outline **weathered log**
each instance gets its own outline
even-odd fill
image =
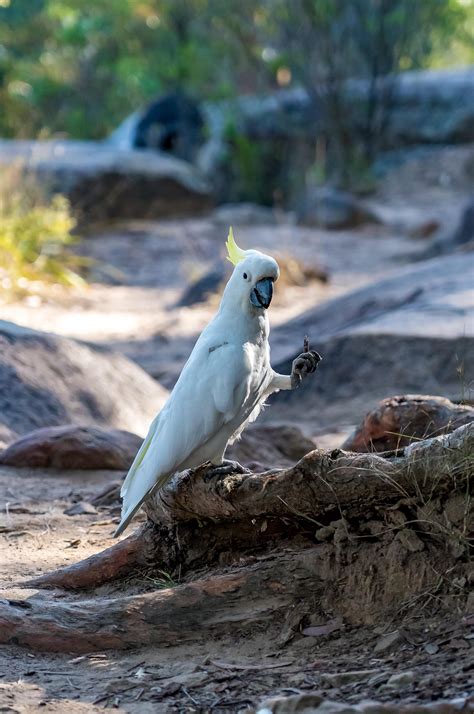
[[[381,452],[404,447],[415,441],[441,435],[453,431],[463,425],[474,421],[474,407],[467,405],[456,404],[442,397],[419,395],[406,395],[392,397],[382,400],[364,419],[362,423],[346,440],[342,446],[343,449],[355,452]]]
[[[389,506],[401,498],[430,499],[433,493],[438,497],[465,489],[465,483],[474,470],[474,422],[446,435],[416,443],[396,452],[384,454],[352,454],[339,451],[313,451],[290,469],[260,474],[232,475],[222,480],[208,479],[206,466],[177,476],[159,493],[154,495],[145,506],[150,520],[149,525],[103,552],[74,565],[24,583],[30,586],[58,586],[70,589],[92,587],[128,573],[136,567],[153,564],[167,571],[180,570],[183,574],[204,565],[233,562],[243,555],[268,550],[302,537],[306,545],[314,543],[314,530],[336,519],[368,519],[372,510]]]
[[[179,586],[142,595],[107,599],[99,598],[70,603],[58,602],[48,603],[33,601],[0,601],[0,643],[12,643],[48,651],[85,652],[97,650],[132,647],[153,644],[169,645],[224,633],[232,627],[244,631],[251,631],[257,626],[264,626],[278,617],[282,618],[295,600],[310,593],[316,596],[318,591],[317,565],[318,555],[316,551],[303,551],[276,559],[264,560],[234,573],[215,576]]]
[[[251,559],[229,572],[221,572],[174,587],[134,596],[77,600],[71,602],[38,600],[0,601],[0,643],[26,646],[36,650],[81,653],[99,650],[196,642],[225,634],[240,635],[264,629],[278,648],[293,637],[308,614],[329,610],[352,624],[372,623],[399,610],[404,598],[408,601],[435,586],[439,597],[439,573],[449,573],[446,583],[465,574],[457,561],[429,544],[424,552],[409,552],[391,533],[392,543],[359,541],[346,546],[344,558],[337,544],[322,544],[302,549],[288,549]]]
[[[412,444],[401,450],[381,454],[349,453],[339,450],[328,451],[318,450],[309,453],[292,468],[280,471],[257,474],[232,475],[222,480],[206,481],[206,467],[175,476],[166,487],[151,497],[145,505],[149,519],[158,524],[190,521],[198,519],[239,521],[261,516],[291,517],[299,514],[319,518],[329,511],[345,512],[351,518],[365,513],[372,505],[411,495],[430,494],[435,483],[439,494],[452,489],[455,478],[467,478],[473,467],[474,453],[474,421],[449,434]]]

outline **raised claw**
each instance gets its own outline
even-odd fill
[[[292,379],[295,387],[299,386],[303,378],[307,375],[316,371],[318,364],[322,358],[316,351],[312,350],[310,351],[301,353],[293,362],[292,367]]]

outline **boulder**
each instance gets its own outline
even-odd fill
[[[174,216],[195,215],[208,210],[212,205],[208,186],[195,168],[184,161],[160,152],[149,150],[120,149],[105,142],[83,141],[26,141],[0,140],[0,166],[22,163],[27,173],[36,176],[51,192],[62,193],[68,197],[75,212],[83,222],[90,222],[137,218],[160,218]]]
[[[308,453],[316,448],[316,444],[310,439],[306,437],[298,427],[286,424],[271,426],[256,424],[251,424],[243,433],[241,438],[226,450],[226,458],[236,460],[242,464],[254,470],[277,468],[284,468],[292,465]]]
[[[388,120],[386,146],[402,146],[427,143],[447,144],[452,143],[466,143],[474,140],[474,66],[459,69],[408,71],[379,81],[375,89],[378,95],[389,98]],[[303,89],[279,90],[268,96],[245,96],[232,103],[221,103],[221,113],[231,113],[240,131],[252,139],[313,138],[317,134],[321,121],[321,112],[311,101],[307,93]],[[370,80],[348,80],[342,90],[344,103],[356,124],[365,118],[366,104],[371,88]],[[226,126],[214,118],[214,126]],[[212,118],[217,111],[213,106],[213,111],[207,110]]]
[[[127,431],[115,429],[106,429],[95,426],[66,425],[61,427],[47,427],[30,432],[8,446],[0,455],[0,464],[18,467],[47,468],[87,470],[96,469],[118,470],[125,471],[130,467],[143,440],[137,435]]]
[[[442,397],[418,395],[393,396],[382,401],[366,416],[361,424],[346,440],[342,446],[345,450],[357,452],[382,452],[404,447],[415,441],[447,433],[474,420],[474,407],[467,405],[454,403]]]
[[[431,143],[443,144],[472,142],[474,138],[474,67],[444,70],[427,70],[404,72],[398,76],[391,92],[388,114],[388,127],[386,144],[393,147],[414,144]]]
[[[224,204],[215,209],[212,216],[213,222],[226,227],[235,226],[276,225],[279,223],[288,223],[291,218],[288,214],[280,213],[269,207],[257,204],[242,202],[244,203],[232,203]]]
[[[28,433],[12,443],[0,454],[0,464],[17,467],[69,469],[74,470],[96,470],[100,469],[126,471],[131,465],[143,441],[141,437],[128,431],[94,426],[65,425],[60,427],[45,427]],[[316,448],[315,443],[304,435],[298,427],[287,425],[272,426],[258,425],[250,425],[239,440],[226,451],[226,458],[233,459],[255,470],[289,467]]]
[[[144,435],[152,419],[167,399],[167,391],[130,360],[105,348],[21,327],[9,322],[0,321],[0,442],[7,443],[37,428],[69,424],[90,425],[123,429]]]
[[[306,381],[296,392],[282,392],[272,397],[275,405],[264,414],[264,418],[279,417],[279,405],[286,419],[304,420],[319,426],[335,423],[351,425],[361,419],[382,399],[394,394],[440,394],[459,402],[468,395],[474,379],[474,293],[471,288],[474,269],[474,255],[466,254],[437,258],[400,269],[388,277],[318,306],[274,329],[271,335],[273,365],[278,372],[289,373],[293,358],[302,350],[304,334],[310,335],[311,344],[323,357],[317,376]]]
[[[218,292],[221,286],[224,282],[228,273],[225,265],[221,261],[215,264],[200,277],[191,283],[183,292],[177,304],[178,307],[187,307],[204,302],[210,297]]]
[[[461,213],[458,223],[454,231],[447,235],[443,235],[435,239],[421,255],[421,259],[452,253],[456,251],[465,251],[474,250],[474,200],[470,200],[465,206]]]
[[[298,223],[309,226],[315,226],[335,230],[353,228],[365,223],[380,223],[374,212],[369,209],[347,192],[327,186],[325,187],[313,187],[308,189],[298,212]]]

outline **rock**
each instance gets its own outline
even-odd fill
[[[298,223],[309,226],[314,226],[336,230],[356,227],[365,223],[376,223],[380,221],[370,209],[366,208],[349,193],[329,187],[309,189],[298,212]]]
[[[413,144],[432,143],[461,143],[474,141],[474,68],[468,67],[454,70],[436,70],[404,72],[398,75],[390,100],[389,119],[386,144],[393,147]]]
[[[26,172],[35,176],[53,192],[60,192],[68,197],[76,214],[85,222],[90,222],[136,218],[159,218],[173,216],[195,215],[211,209],[211,200],[208,186],[196,170],[189,164],[165,154],[153,151],[121,150],[104,142],[82,141],[26,141],[0,140],[0,166],[24,163]]]
[[[432,218],[428,218],[423,220],[411,228],[408,232],[410,236],[415,239],[424,239],[429,238],[440,229],[440,224],[438,220]]]
[[[136,148],[152,148],[191,162],[195,159],[198,150],[204,139],[203,134],[204,121],[197,102],[181,91],[177,90],[157,98],[145,108],[138,120],[132,145]],[[113,134],[108,140],[113,142]]]
[[[266,699],[259,704],[256,709],[256,714],[467,714],[471,712],[474,701],[472,697],[463,697],[447,700],[437,700],[432,702],[422,703],[417,701],[412,703],[404,702],[384,702],[369,700],[364,700],[358,703],[335,701],[325,699],[318,693],[306,693],[288,696],[278,696]]]
[[[467,203],[462,212],[456,229],[451,233],[447,235],[443,235],[433,241],[431,245],[421,254],[420,258],[425,259],[439,255],[444,255],[459,250],[465,251],[474,249],[474,199]]]
[[[363,224],[379,222],[374,213],[365,207],[353,196],[346,192],[328,186],[326,187],[308,189],[301,205],[298,211],[297,218],[298,223],[302,225],[319,227],[331,230],[351,229]]]
[[[307,170],[313,165],[316,145],[324,129],[322,109],[303,89],[279,90],[264,96],[242,96],[235,100],[202,104],[209,138],[201,151],[198,162],[222,200],[227,201],[235,199],[247,177],[239,166],[240,146],[232,147],[229,141],[229,118],[231,116],[235,134],[249,141],[257,155],[264,159],[258,163],[267,197],[271,201],[273,189],[284,186],[290,200],[304,189]],[[474,68],[469,67],[449,70],[409,71],[377,81],[375,92],[390,100],[386,112],[387,123],[382,140],[381,149],[396,149],[421,145],[440,145],[474,142]],[[342,88],[342,102],[352,125],[358,130],[365,126],[368,97],[373,88],[368,80],[348,80]],[[260,185],[255,193],[262,194]]]
[[[360,670],[344,672],[328,673],[321,673],[320,677],[322,682],[334,687],[341,687],[345,685],[368,680],[372,675],[378,674],[378,670],[372,670]]]
[[[402,146],[427,143],[449,144],[470,142],[474,140],[474,99],[472,88],[474,81],[474,68],[416,71],[401,72],[395,79],[391,77],[377,84],[377,90],[386,96],[390,88],[390,102],[389,123],[385,146]],[[254,140],[290,137],[312,139],[317,136],[322,113],[314,105],[305,91],[300,89],[283,90],[264,96],[244,96],[232,102],[224,102],[204,107],[207,115],[216,115],[212,122],[214,128],[225,130],[225,122],[220,117],[231,111],[238,130]],[[365,111],[370,82],[363,80],[350,80],[346,83],[344,101],[355,123],[360,121],[360,112]]]
[[[33,467],[67,469],[91,469],[128,470],[143,441],[140,437],[127,431],[90,426],[67,425],[63,427],[47,427],[30,432],[10,445],[0,456],[0,464],[19,467]]]
[[[121,355],[104,348],[62,337],[21,327],[4,321],[0,321],[0,441],[7,443],[37,428],[69,424],[90,425],[122,429],[142,435],[146,434],[150,423],[167,398],[167,391],[135,364]]]
[[[226,458],[236,460],[250,468],[267,469],[283,467],[292,465],[308,453],[316,448],[315,443],[304,435],[298,427],[287,425],[272,426],[250,424],[243,433],[241,438],[226,450]]]
[[[217,263],[207,271],[199,278],[193,282],[186,288],[177,304],[178,307],[187,307],[199,303],[205,302],[208,298],[217,293],[225,280],[228,272],[222,262]]]
[[[385,685],[386,689],[403,689],[410,686],[415,683],[416,679],[416,675],[414,671],[403,671],[405,672],[394,673],[389,679]]]
[[[474,592],[469,592],[468,595],[465,607],[465,612],[467,615],[474,614]]]
[[[387,451],[403,447],[416,440],[446,433],[474,420],[474,408],[467,405],[455,404],[446,398],[424,395],[405,395],[387,398],[381,401],[364,419],[362,423],[346,440],[341,447],[346,450],[358,452]]]
[[[270,335],[273,367],[279,372],[288,374],[305,334],[310,336],[311,344],[323,357],[315,378],[306,380],[295,392],[282,392],[269,398],[273,405],[262,417],[276,419],[284,413],[286,419],[303,420],[314,428],[320,425],[327,429],[331,423],[350,424],[361,419],[381,400],[392,394],[442,394],[455,401],[462,401],[468,387],[474,380],[474,293],[472,286],[474,255],[452,255],[409,266],[394,272],[391,276],[317,306],[275,328]]]
[[[465,494],[454,494],[446,501],[444,509],[444,517],[447,524],[461,528],[466,532],[471,532],[474,528],[474,512],[470,505],[469,500]]]
[[[204,671],[199,672],[194,672],[179,674],[163,681],[161,685],[163,687],[167,690],[177,684],[177,689],[173,691],[178,691],[182,687],[191,688],[203,685],[207,681],[209,680],[209,674]]]
[[[72,506],[65,510],[64,513],[69,516],[82,515],[96,515],[98,512],[94,506],[90,503],[81,501],[76,503]]]
[[[215,222],[226,227],[233,226],[273,225],[284,222],[285,214],[277,215],[274,209],[264,206],[245,202],[243,203],[234,203],[224,204],[218,207],[214,212],[212,217]]]
[[[394,540],[403,546],[408,552],[413,553],[423,551],[425,546],[423,542],[417,535],[414,530],[408,529],[410,528],[405,528],[397,533]]]
[[[382,636],[377,642],[374,649],[374,655],[384,654],[395,648],[399,647],[405,641],[403,633],[399,630],[395,630]]]

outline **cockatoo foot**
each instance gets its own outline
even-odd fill
[[[236,461],[230,460],[223,460],[222,464],[215,466],[213,464],[204,477],[206,481],[216,477],[218,478],[226,476],[234,473],[243,474],[248,474],[252,472],[249,469],[243,466]]]

